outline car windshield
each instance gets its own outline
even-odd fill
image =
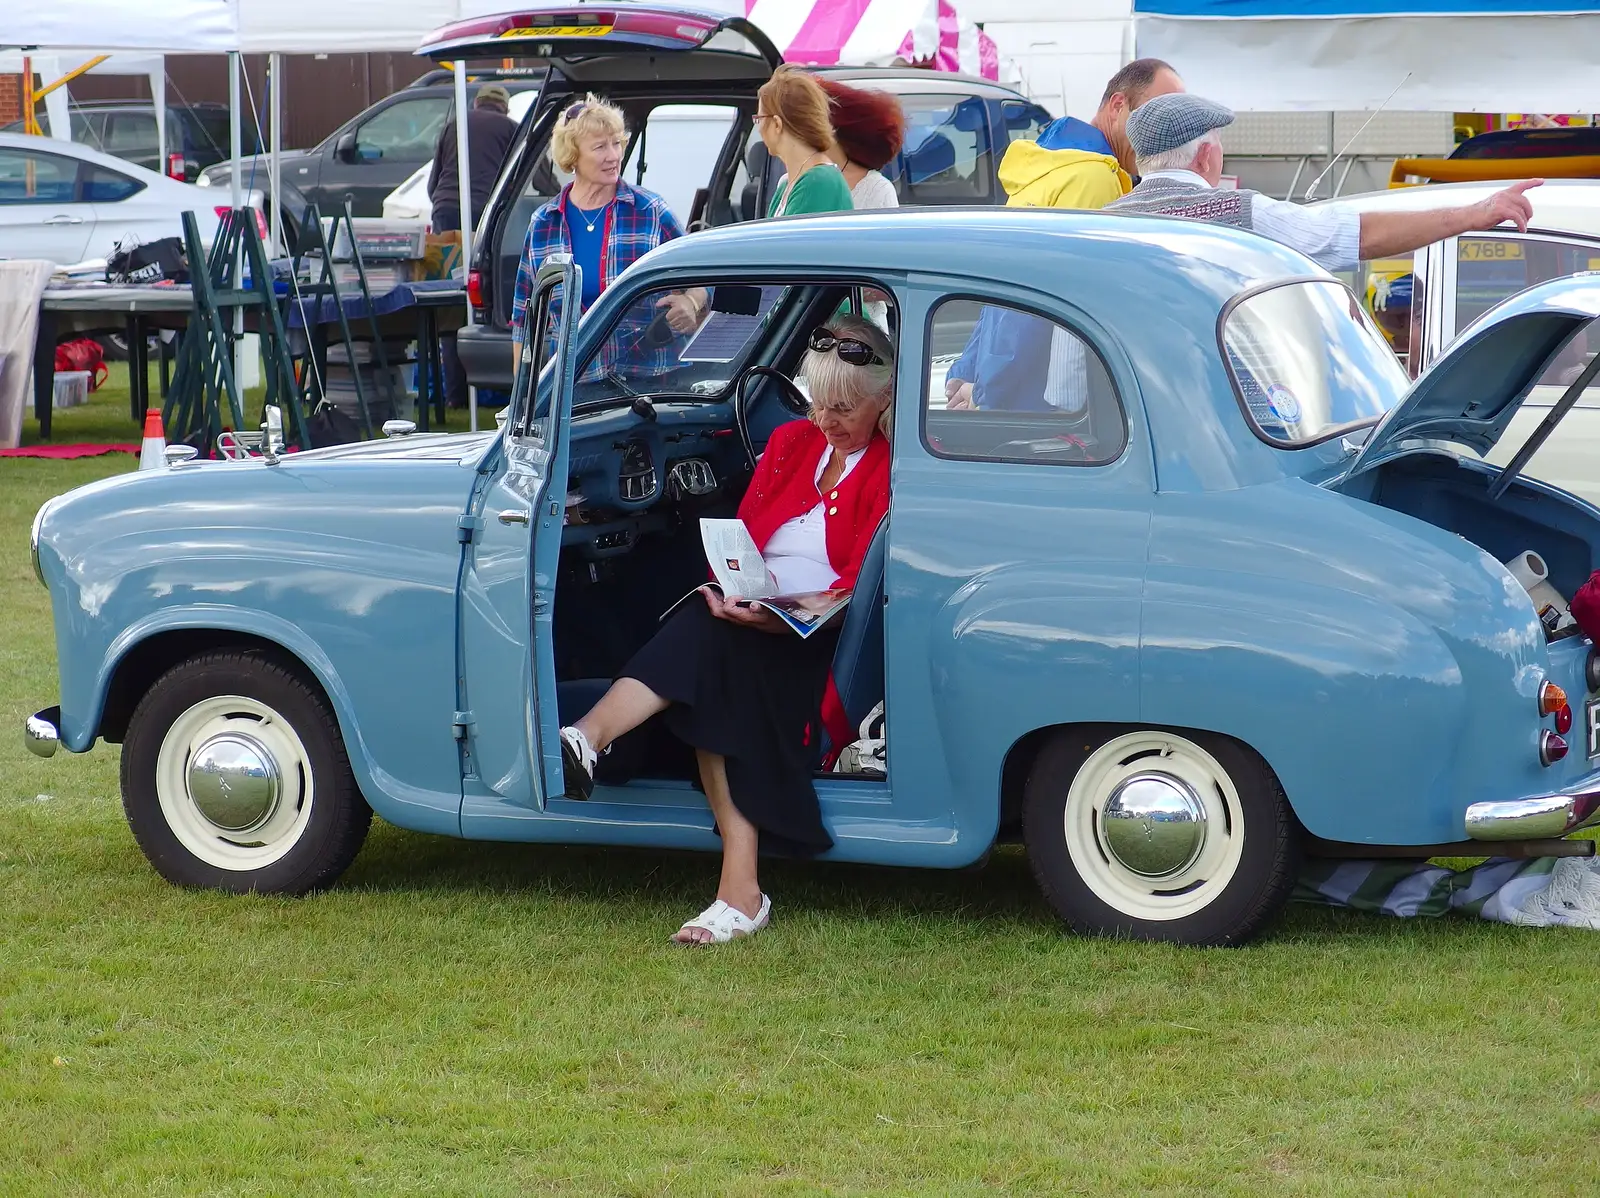
[[[579,372],[575,403],[576,407],[641,394],[671,394],[710,399],[720,397],[736,376],[788,288],[776,286],[724,285],[702,290],[661,289],[645,293],[624,311],[605,340]],[[696,308],[708,309],[699,323],[676,316],[675,308],[692,314]],[[675,330],[668,316],[675,318],[687,331]]]
[[[1333,280],[1298,280],[1248,293],[1226,312],[1220,336],[1227,368],[1244,411],[1262,438],[1273,444],[1296,447],[1314,444],[1348,429],[1375,422],[1401,399],[1409,381],[1394,355],[1349,288]]]

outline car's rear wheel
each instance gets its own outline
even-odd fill
[[[1078,932],[1200,945],[1236,945],[1249,939],[1283,906],[1293,882],[1298,846],[1297,825],[1274,775],[1255,752],[1227,738],[1206,733],[1102,728],[1061,730],[1043,747],[1030,772],[1024,800],[1024,838],[1034,873],[1049,903]]]
[[[168,670],[141,700],[129,721],[122,757],[122,801],[135,838],[156,870],[175,884],[240,892],[302,894],[332,883],[354,859],[370,826],[371,812],[355,784],[337,723],[323,696],[289,668],[267,656],[241,651],[216,651],[197,656]]]

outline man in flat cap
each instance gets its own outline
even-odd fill
[[[1128,195],[1108,205],[1106,211],[1179,217],[1246,229],[1298,250],[1330,271],[1353,270],[1361,261],[1403,254],[1460,233],[1491,230],[1509,221],[1524,232],[1533,210],[1524,194],[1543,180],[1520,181],[1476,204],[1414,212],[1357,213],[1337,205],[1310,208],[1252,191],[1219,189],[1223,159],[1219,130],[1232,123],[1235,115],[1224,106],[1190,93],[1155,96],[1130,114],[1126,128],[1142,180]]]

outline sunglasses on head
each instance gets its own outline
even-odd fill
[[[564,113],[564,120],[569,121],[573,120],[585,110],[587,106],[586,102],[579,102],[570,106]]]
[[[837,337],[825,328],[816,328],[810,335],[809,346],[814,352],[825,353],[831,350],[837,353],[839,358],[849,364],[860,366],[885,364],[883,360],[869,344],[858,339]]]

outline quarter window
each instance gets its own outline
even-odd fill
[[[144,189],[144,184],[120,173],[98,166],[86,166],[83,199],[87,202],[112,203],[125,200]]]
[[[985,103],[979,96],[955,97],[943,95],[906,95],[899,97],[908,122],[902,152],[884,172],[896,185],[902,205],[931,205],[987,202],[992,195],[994,170]]]
[[[1015,141],[1037,141],[1042,131],[1053,119],[1048,112],[1037,104],[1020,101],[1006,101],[1001,106],[1008,144]]]
[[[1011,307],[955,298],[939,304],[930,321],[923,422],[925,441],[935,454],[945,457],[1077,465],[1102,465],[1118,458],[1128,442],[1124,413],[1106,367],[1095,349],[1075,331],[1053,320]]]

